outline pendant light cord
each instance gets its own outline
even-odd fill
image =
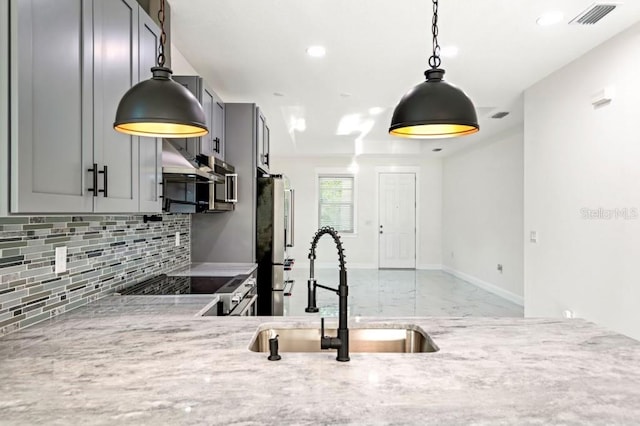
[[[432,44],[433,52],[428,62],[432,69],[436,69],[440,67],[441,63],[440,54],[440,46],[437,39],[438,33],[438,0],[433,0],[433,7],[432,30]]]
[[[164,48],[166,41],[166,33],[164,28],[165,18],[165,0],[161,0],[161,4],[158,13],[158,19],[160,23],[161,28],[160,43],[158,50],[157,65],[160,67],[164,67],[165,61],[165,57]]]

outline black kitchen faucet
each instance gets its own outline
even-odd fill
[[[337,231],[331,227],[323,227],[317,231],[313,238],[308,258],[310,259],[310,277],[308,281],[308,305],[305,312],[318,312],[319,310],[316,305],[316,288],[319,287],[336,293],[339,297],[339,326],[337,332],[337,337],[332,337],[324,336],[324,318],[321,318],[321,349],[337,349],[337,360],[344,362],[349,361],[349,331],[347,325],[347,304],[348,290],[344,251]],[[336,244],[338,252],[340,272],[339,273],[339,285],[337,289],[318,284],[314,277],[314,262],[316,258],[316,247],[319,239],[325,234],[329,234],[334,240]]]

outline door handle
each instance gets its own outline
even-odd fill
[[[295,221],[295,193],[293,189],[290,189],[290,212],[289,210],[290,218],[290,231],[289,229],[290,242],[289,247],[294,247],[294,243],[295,235],[294,231]]]
[[[108,197],[108,170],[106,164],[104,167],[103,165],[103,170],[98,172],[99,174],[103,174],[103,183],[104,185],[102,190],[98,190],[98,192],[103,193],[104,197]]]
[[[93,162],[93,167],[87,170],[92,173],[92,188],[89,188],[88,191],[93,193],[93,197],[97,197],[98,195],[98,190],[97,186],[98,184],[97,179],[98,181],[97,168],[97,164]]]

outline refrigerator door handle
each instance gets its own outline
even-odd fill
[[[289,228],[288,232],[290,241],[287,245],[289,247],[294,247],[295,233],[294,235],[295,213],[295,193],[294,189],[290,189],[290,200],[289,217],[290,215],[289,224]]]

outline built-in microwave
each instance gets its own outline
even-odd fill
[[[210,157],[210,166],[212,170],[212,174],[217,178],[213,184],[209,186],[210,211],[226,211],[233,210],[238,200],[237,194],[238,188],[238,177],[234,167],[215,157]]]

